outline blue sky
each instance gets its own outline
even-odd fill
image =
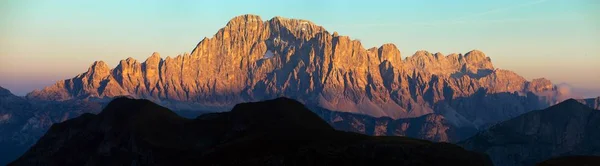
[[[260,1],[206,1],[108,0],[104,1],[46,0],[5,0],[0,3],[0,85],[22,95],[34,89],[49,85],[58,80],[69,78],[85,71],[94,60],[103,60],[114,67],[120,60],[131,56],[142,61],[156,51],[164,57],[189,52],[202,38],[211,36],[234,16],[250,13],[259,15],[265,20],[278,16],[311,20],[329,30],[361,40],[366,48],[394,42],[399,48],[403,57],[409,56],[418,50],[427,50],[431,52],[454,53],[464,53],[473,49],[481,50],[491,57],[496,67],[512,70],[528,78],[546,77],[557,83],[565,82],[581,88],[600,89],[600,14],[600,0],[504,0],[500,1],[460,0],[451,0],[340,1],[319,0],[287,1],[264,0]]]

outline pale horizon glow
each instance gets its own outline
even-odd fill
[[[67,0],[10,0],[0,2],[0,85],[19,95],[51,85],[60,80],[68,79],[86,71],[93,61],[101,60],[114,67],[123,59],[130,57],[143,61],[154,52],[159,52],[162,58],[190,52],[203,37],[211,37],[233,17],[244,14],[258,14],[264,21],[276,16],[309,20],[331,31],[360,40],[365,48],[376,47],[386,43],[394,43],[401,52],[403,59],[419,50],[445,53],[464,53],[476,49],[482,51],[491,58],[495,67],[514,71],[529,80],[543,77],[552,80],[554,84],[566,83],[600,96],[600,7],[600,1],[592,0],[512,0],[492,1],[460,0],[451,2],[441,0],[407,1],[353,1],[331,0],[281,1],[263,0],[258,2],[218,1],[177,1],[139,0],[119,1],[113,0],[94,2]]]

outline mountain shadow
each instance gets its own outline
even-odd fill
[[[546,109],[529,112],[512,119],[493,126],[489,129],[481,132],[459,144],[468,149],[488,154],[496,166],[500,166],[509,165],[513,166],[526,165],[532,165],[554,157],[584,155],[600,155],[600,115],[600,111],[591,108],[573,99],[569,99]]]
[[[100,104],[82,101],[64,101],[60,102],[50,101],[33,101],[14,95],[8,90],[0,87],[0,165],[5,165],[19,157],[39,139],[47,130],[52,124],[64,121],[68,119],[74,118],[84,113],[96,113],[100,112],[102,108]]]
[[[338,130],[353,132],[375,136],[403,136],[437,142],[456,142],[472,136],[476,134],[478,130],[476,128],[469,126],[458,126],[447,120],[443,115],[437,114],[428,114],[423,116],[412,118],[393,119],[388,117],[374,117],[365,115],[343,112],[332,111],[322,108],[310,108],[317,114],[331,125]]]
[[[559,157],[550,159],[537,164],[535,165],[540,166],[585,166],[600,165],[600,156],[566,156],[564,157]]]
[[[54,124],[40,140],[21,157],[9,165],[377,165],[386,164],[409,165],[491,165],[491,161],[485,155],[465,150],[456,145],[445,143],[433,143],[428,141],[401,137],[376,137],[335,130],[319,117],[295,100],[281,98],[260,102],[238,104],[229,112],[204,114],[194,119],[182,118],[168,109],[146,100],[118,98],[108,104],[104,110],[97,115],[91,114],[84,114],[77,118]]]

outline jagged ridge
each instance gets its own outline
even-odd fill
[[[328,32],[324,28],[309,21],[276,17],[266,21],[255,15],[241,15],[231,20],[211,38],[205,38],[193,49],[192,53],[163,59],[156,53],[141,63],[132,58],[123,59],[116,68],[111,69],[102,61],[95,62],[87,72],[26,95],[30,98],[49,100],[58,100],[113,97],[124,95],[150,99],[159,102],[180,102],[197,103],[209,109],[225,110],[232,107],[235,103],[270,99],[280,96],[285,96],[297,99],[308,105],[315,105],[332,110],[365,114],[377,117],[384,116],[395,118],[416,117],[432,113],[440,113],[436,108],[443,108],[447,106],[437,106],[440,102],[471,96],[481,89],[485,89],[487,93],[517,92],[521,93],[551,91],[556,88],[549,81],[541,79],[528,82],[522,77],[512,72],[494,68],[489,57],[477,49],[464,55],[456,54],[444,56],[440,53],[434,55],[422,50],[402,61],[400,51],[392,44],[385,44],[378,48],[365,49],[359,41],[350,39],[350,37]],[[515,112],[523,113],[529,110],[520,109]],[[269,59],[263,56],[268,53],[272,55]],[[498,117],[502,120],[509,117]],[[485,124],[494,122],[481,122]]]

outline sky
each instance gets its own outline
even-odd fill
[[[255,1],[198,0],[194,1],[120,0],[87,1],[75,0],[2,0],[0,4],[0,85],[19,95],[23,95],[35,89],[40,89],[61,80],[73,77],[86,71],[93,61],[102,60],[114,68],[121,59],[131,57],[143,61],[154,52],[159,52],[164,57],[190,52],[202,38],[212,36],[233,17],[244,14],[256,14],[267,20],[275,16],[305,19],[325,27],[329,31],[359,39],[366,48],[379,46],[385,43],[394,43],[402,53],[403,58],[410,56],[418,50],[447,53],[465,53],[476,48],[486,53],[497,68],[512,70],[528,79],[543,77],[552,80],[555,84],[566,83],[578,88],[600,93],[600,1],[596,0],[394,0],[387,1],[369,0],[354,1],[350,0],[318,0],[284,1],[269,0]]]

